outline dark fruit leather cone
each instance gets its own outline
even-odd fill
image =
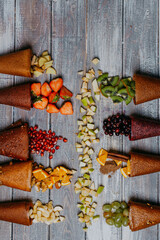
[[[133,177],[148,174],[158,172],[160,171],[160,156],[156,155],[151,155],[147,154],[137,153],[131,152],[130,163],[131,164],[130,167],[131,172],[130,173],[130,177]]]
[[[20,201],[22,202],[12,202],[0,203],[0,220],[10,222],[19,224],[26,225],[28,226],[32,224],[32,221],[29,216],[29,209],[33,207],[33,203],[30,201],[31,202],[24,201]]]
[[[160,135],[160,122],[156,121],[157,120],[152,120],[140,117],[132,117],[131,115],[131,133],[129,137],[129,139],[132,141],[147,138],[158,136]]]
[[[139,230],[144,229],[157,224],[160,223],[160,206],[150,205],[152,204],[147,203],[147,204],[130,201],[129,204],[130,208],[129,213],[129,224],[131,231],[135,231]]]
[[[136,105],[139,104],[156,99],[160,98],[160,79],[149,76],[142,75],[136,74],[134,74],[133,79],[135,82],[135,93],[136,93],[134,101]]]
[[[0,174],[0,181],[2,184],[3,185],[13,188],[19,189],[21,190],[30,192],[31,190],[32,169],[32,161],[28,161],[26,162],[18,162],[14,163],[10,162],[11,163],[1,165],[0,168],[1,173]]]
[[[3,104],[20,108],[27,110],[30,110],[31,108],[31,88],[30,83],[26,83],[28,84],[23,84],[10,87],[2,89],[0,89],[0,104]]]
[[[0,155],[2,155],[10,157],[21,160],[27,160],[29,157],[29,143],[28,128],[27,124],[25,124],[20,126],[5,130],[1,132],[0,133]]]
[[[31,77],[31,64],[32,50],[30,49],[25,49],[27,50],[23,50],[8,54],[0,56],[0,73],[12,75],[28,77]]]

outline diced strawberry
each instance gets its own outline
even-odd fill
[[[72,115],[73,113],[72,103],[70,102],[65,102],[61,108],[60,109],[60,113],[64,115]]]
[[[37,101],[33,103],[33,107],[37,109],[43,110],[47,107],[48,101],[49,100],[45,97],[40,97],[36,99],[38,100]]]
[[[40,88],[41,90],[41,83],[33,83],[31,86],[31,92],[33,96],[39,96],[41,91]]]
[[[50,113],[58,113],[59,111],[59,109],[53,104],[51,104],[49,103],[46,109],[47,112]]]
[[[54,92],[52,92],[49,96],[49,103],[54,103],[58,102],[59,98],[60,98],[58,93]]]
[[[50,83],[50,86],[54,92],[57,92],[62,88],[63,84],[63,79],[61,78],[55,78],[57,79],[53,79]]]
[[[41,95],[46,96],[44,97],[48,97],[50,94],[52,90],[51,89],[48,83],[46,82],[44,83],[43,84],[41,88]]]
[[[62,86],[62,88],[60,90],[60,97],[65,100],[68,99],[70,99],[73,95],[71,91],[69,90],[64,86]]]

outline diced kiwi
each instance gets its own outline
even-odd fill
[[[108,80],[106,78],[103,82],[103,85],[106,85],[104,86],[108,85]]]
[[[120,89],[124,87],[124,85],[121,80],[118,85],[118,89]]]
[[[125,101],[126,105],[127,105],[132,101],[132,97],[128,95],[126,100]]]
[[[112,95],[113,96],[117,95],[118,91],[118,86],[116,86],[115,88],[114,86],[114,91]]]
[[[101,82],[105,80],[107,80],[108,76],[108,73],[104,73],[98,77],[97,82]]]
[[[111,98],[114,104],[115,102],[115,104],[118,103],[119,103],[123,101],[124,99],[122,97],[118,96],[111,96]]]
[[[130,86],[131,82],[131,79],[129,78],[124,78],[126,79],[122,79],[122,83],[123,83],[125,87]]]
[[[112,77],[109,81],[109,82],[112,86],[116,86],[117,85],[119,80],[119,76],[116,76]]]
[[[135,81],[131,81],[131,84],[130,85],[133,90],[135,90]]]
[[[102,95],[106,97],[108,97],[112,95],[114,91],[114,87],[110,86],[106,86],[102,88],[101,89]]]
[[[126,88],[123,88],[119,90],[118,93],[118,97],[120,94],[121,98],[122,96],[124,100],[126,100],[128,96],[128,93]]]
[[[127,89],[129,95],[133,98],[135,97],[135,92],[132,88],[128,86]]]

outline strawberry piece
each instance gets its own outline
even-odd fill
[[[37,109],[44,110],[46,108],[48,103],[48,99],[45,97],[41,97],[37,98],[37,100],[33,103],[33,107]]]
[[[70,102],[65,102],[61,108],[60,109],[60,113],[64,115],[72,115],[73,113],[72,103]]]
[[[68,99],[70,99],[73,95],[71,91],[69,90],[64,86],[62,86],[62,88],[60,90],[60,97],[65,100]]]
[[[43,84],[41,88],[41,95],[46,96],[44,97],[48,97],[50,94],[52,90],[51,89],[48,83],[46,82],[44,83]]]
[[[47,108],[46,109],[47,112],[50,113],[58,113],[59,111],[59,109],[53,104],[48,104]]]
[[[33,96],[39,96],[41,91],[40,88],[41,90],[41,83],[33,83],[31,86],[31,92]]]
[[[63,84],[63,79],[61,78],[55,78],[57,79],[53,79],[50,83],[50,86],[54,92],[57,92],[62,88]]]
[[[54,92],[52,92],[49,96],[49,103],[57,103],[59,99],[60,98],[58,93]]]

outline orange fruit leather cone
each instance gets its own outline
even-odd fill
[[[2,184],[3,185],[13,188],[19,189],[21,190],[30,192],[31,190],[32,169],[32,161],[28,161],[26,162],[18,162],[14,163],[10,162],[11,163],[4,164],[0,166],[1,173],[0,174],[0,181]]]
[[[136,105],[139,104],[149,101],[159,98],[160,98],[160,79],[149,76],[142,75],[138,74],[134,74],[133,79],[135,82],[135,97],[134,102]]]
[[[0,155],[2,155],[10,157],[21,160],[27,160],[29,157],[29,143],[28,128],[27,124],[25,124],[23,125],[9,129],[3,130],[5,131],[0,132]]]
[[[11,53],[4,55],[0,56],[0,73],[12,75],[18,76],[31,77],[31,64],[32,50],[30,49],[25,49],[27,50],[16,51],[18,52]]]
[[[132,141],[147,138],[158,136],[160,135],[160,122],[157,121],[153,119],[147,119],[143,117],[135,117],[131,116],[131,133],[129,137],[130,141]]]
[[[19,224],[26,225],[28,226],[32,224],[32,221],[29,216],[29,209],[33,207],[33,203],[30,201],[21,201],[19,202],[8,202],[0,203],[0,220],[10,222]]]
[[[27,110],[30,110],[31,108],[31,87],[30,83],[25,84],[17,85],[9,87],[2,89],[0,89],[0,104],[3,104],[20,108]]]
[[[160,171],[160,156],[156,155],[154,155],[138,153],[131,152],[130,165],[130,175],[128,176],[133,177],[148,174],[158,172]]]
[[[157,224],[160,223],[160,206],[150,205],[152,204],[147,203],[147,204],[130,201],[129,204],[130,208],[129,213],[129,224],[131,231],[135,231],[139,230],[144,229]]]

